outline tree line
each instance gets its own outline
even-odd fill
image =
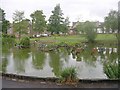
[[[45,16],[42,10],[37,10],[32,13],[31,14],[30,16],[32,20],[30,22],[30,20],[25,18],[24,16],[24,12],[22,11],[15,11],[15,13],[13,13],[13,29],[17,34],[18,32],[19,38],[20,38],[22,34],[24,34],[28,33],[29,25],[31,25],[32,26],[30,31],[29,32],[29,33],[36,32],[34,33],[39,34],[45,31],[49,31],[52,34],[60,34],[60,32],[65,33],[67,33],[69,29],[69,25],[70,21],[69,22],[69,17],[64,18],[63,15],[62,11],[60,7],[60,4],[57,4],[54,8],[53,12],[52,10],[52,14],[49,18],[47,22],[45,19],[46,16]],[[104,18],[104,22],[102,26],[105,31],[109,33],[111,31],[113,33],[117,31],[118,31],[118,11],[112,10],[107,14],[109,15]],[[87,21],[83,23],[79,23],[77,26],[77,31],[79,31],[85,33],[89,33],[93,34],[94,32],[96,27],[95,26],[92,22],[88,21]],[[10,23],[9,21],[5,19],[5,15],[4,10],[0,9],[0,12],[2,15],[1,14],[2,18],[1,17],[2,24],[2,32],[5,34],[7,34],[7,30],[9,27]],[[89,38],[89,35],[88,36]]]
[[[49,19],[48,21],[48,23],[45,19],[46,16],[44,15],[42,10],[37,10],[33,12],[30,16],[32,20],[31,22],[30,20],[25,18],[24,16],[24,12],[22,11],[15,11],[15,13],[13,13],[13,28],[16,33],[18,33],[18,34],[20,38],[22,33],[23,34],[28,33],[28,29],[29,25],[31,25],[32,31],[30,31],[31,32],[33,31],[34,32],[37,34],[39,34],[45,31],[48,31],[52,33],[50,34],[59,34],[60,32],[65,33],[68,31],[68,27],[70,22],[69,23],[69,19],[68,17],[64,18],[63,15],[62,11],[60,7],[60,4],[58,4],[54,7],[54,11],[53,9],[52,14]],[[3,27],[2,30],[3,33],[7,34],[7,29],[4,28],[4,26],[2,26]],[[2,14],[3,17],[5,17],[5,14]],[[10,25],[5,25],[5,26],[9,26]],[[1,9],[3,12],[1,13],[5,12]],[[5,24],[4,22],[1,23]],[[4,19],[1,20],[4,21]],[[6,22],[9,23],[9,22],[10,21]]]

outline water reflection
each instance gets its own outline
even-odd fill
[[[12,47],[5,45],[4,46],[2,49],[2,57],[5,57],[11,54],[10,53]]]
[[[62,62],[60,60],[60,56],[58,52],[51,52],[50,54],[49,52],[50,59],[50,63],[49,61],[51,68],[52,66],[52,73],[53,71],[55,75],[58,76],[60,75],[60,72],[62,68]]]
[[[45,61],[45,53],[43,52],[36,52],[38,51],[32,53],[32,61],[34,68],[39,69],[43,69],[43,68]]]
[[[0,68],[2,68],[2,72],[6,72],[7,69],[6,70],[8,62],[7,58],[4,58],[2,59],[2,63],[0,63],[1,66],[3,67],[0,67]],[[1,64],[2,64],[2,65]],[[1,70],[0,71],[1,71]]]
[[[15,49],[14,47],[13,51],[13,55],[14,65],[15,68],[14,68],[17,74],[18,73],[22,73],[20,72],[24,73],[25,71],[25,62],[29,57],[30,49]]]
[[[78,76],[79,78],[88,79],[94,79],[98,78],[101,79],[105,79],[107,78],[105,70],[107,70],[108,66],[105,65],[118,65],[118,55],[116,46],[112,47],[103,46],[99,45],[87,44],[88,45],[83,45],[75,47],[62,47],[57,49],[59,50],[47,52],[43,52],[35,48],[31,49],[25,49],[7,48],[9,49],[3,48],[3,54],[2,58],[3,64],[3,71],[7,73],[15,73],[19,74],[35,76],[42,77],[57,77],[59,76],[62,69],[66,67],[74,66],[77,68]],[[118,70],[115,66],[116,71]]]

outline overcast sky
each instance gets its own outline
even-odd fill
[[[53,7],[57,6],[55,5],[60,3],[61,9],[63,10],[64,16],[64,17],[68,16],[69,17],[71,22],[79,20],[80,21],[90,20],[95,21],[104,21],[104,18],[108,13],[111,9],[116,10],[118,10],[118,1],[120,0],[1,0],[1,5],[0,5],[2,9],[4,9],[6,14],[6,18],[11,21],[12,21],[13,14],[15,11],[16,10],[20,10],[25,12],[25,17],[30,19],[30,14],[36,10],[43,10],[43,12],[46,16],[46,21],[49,18],[52,13],[50,12],[55,8]]]

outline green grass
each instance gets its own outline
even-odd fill
[[[37,40],[41,42],[51,43],[52,44],[58,44],[62,42],[65,42],[66,44],[73,45],[77,43],[79,43],[87,41],[87,39],[82,35],[71,35],[69,36],[55,36],[47,37],[33,38],[32,37],[31,42],[35,40]],[[95,40],[98,42],[114,42],[112,41],[116,42],[117,40],[115,35],[113,34],[98,34]]]
[[[96,40],[97,41],[117,41],[117,39],[115,35],[116,34],[98,34]]]

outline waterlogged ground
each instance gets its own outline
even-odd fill
[[[93,45],[88,45],[90,44],[86,45],[85,45],[78,47],[75,49],[72,47],[67,48],[63,47],[60,48],[54,51],[44,52],[43,52],[37,47],[33,47],[29,49],[19,49],[15,47],[8,47],[4,46],[2,50],[2,60],[3,64],[2,67],[3,72],[7,73],[11,73],[15,74],[28,76],[43,77],[59,77],[61,70],[66,67],[72,67],[70,66],[76,67],[77,73],[78,78],[83,79],[108,79],[108,78],[104,71],[104,66],[105,64],[114,63],[118,61],[117,46],[113,45],[114,46]],[[77,50],[79,51],[76,51]]]

